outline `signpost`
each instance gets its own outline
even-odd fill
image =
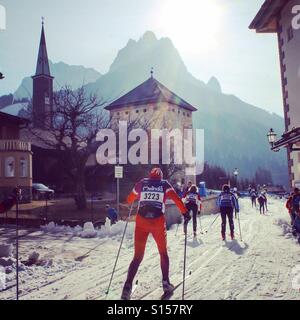
[[[121,166],[115,166],[115,177],[117,180],[117,212],[119,216],[119,197],[120,199],[119,185],[120,179],[124,178],[123,177],[123,167]]]

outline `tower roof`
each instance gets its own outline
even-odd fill
[[[40,41],[38,58],[37,63],[36,71],[35,76],[43,75],[50,76],[51,76],[50,70],[48,57],[47,50],[45,34],[44,27],[44,23],[42,23],[42,28]]]
[[[125,106],[132,105],[143,105],[153,103],[163,102],[167,102],[178,106],[191,111],[197,111],[197,109],[171,91],[166,87],[158,81],[151,74],[151,77],[140,85],[123,96],[119,98],[104,108],[107,110],[111,110]]]

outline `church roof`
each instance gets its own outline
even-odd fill
[[[51,77],[50,69],[49,64],[48,56],[47,51],[46,41],[44,29],[44,24],[42,24],[42,28],[40,41],[38,58],[37,63],[36,71],[35,76],[44,75]]]
[[[107,110],[111,110],[122,107],[132,105],[143,105],[153,103],[163,102],[167,102],[178,106],[191,111],[197,111],[197,109],[171,91],[157,80],[151,76],[151,77],[140,85],[129,92],[123,96],[119,98],[104,108]]]

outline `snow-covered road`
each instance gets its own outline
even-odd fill
[[[239,227],[236,219],[237,242],[223,243],[220,239],[220,218],[214,225],[208,234],[198,236],[195,241],[191,235],[191,226],[189,226],[189,233],[187,255],[187,272],[193,272],[186,282],[186,299],[300,299],[300,292],[293,286],[299,277],[294,271],[300,272],[300,247],[289,232],[288,217],[283,201],[270,199],[268,216],[261,216],[257,210],[251,208],[249,199],[242,199],[241,204],[241,222],[243,242],[239,240]],[[114,229],[99,233],[100,237],[89,239],[83,239],[75,235],[69,230],[56,233],[37,231],[21,238],[21,255],[24,259],[33,251],[39,252],[41,257],[54,260],[51,266],[43,267],[39,266],[27,267],[21,273],[21,299],[104,299],[107,287],[120,241],[122,228],[125,224],[121,222]],[[159,258],[154,241],[150,236],[147,246],[145,257],[137,276],[139,285],[132,299],[159,299],[162,292]],[[119,298],[133,252],[133,234],[134,224],[130,223],[108,299],[115,299]],[[176,232],[176,226],[168,232],[171,281],[176,284],[182,277],[184,236],[181,228]],[[14,299],[15,288],[0,292],[0,299]],[[201,221],[205,231],[216,216],[204,216]],[[13,286],[13,272],[7,276],[7,287]],[[181,299],[181,289],[177,289],[171,299]],[[94,249],[82,259],[76,259],[90,250]],[[2,238],[12,236],[7,233]],[[8,230],[0,229],[1,233]]]

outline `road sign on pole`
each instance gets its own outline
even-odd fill
[[[118,216],[120,214],[119,211],[119,202],[120,194],[119,189],[120,189],[119,187],[120,183],[119,185],[119,180],[123,178],[123,167],[121,166],[115,166],[115,177],[117,180],[117,212]]]
[[[118,179],[122,179],[123,177],[123,167],[121,166],[115,166],[115,178]]]

